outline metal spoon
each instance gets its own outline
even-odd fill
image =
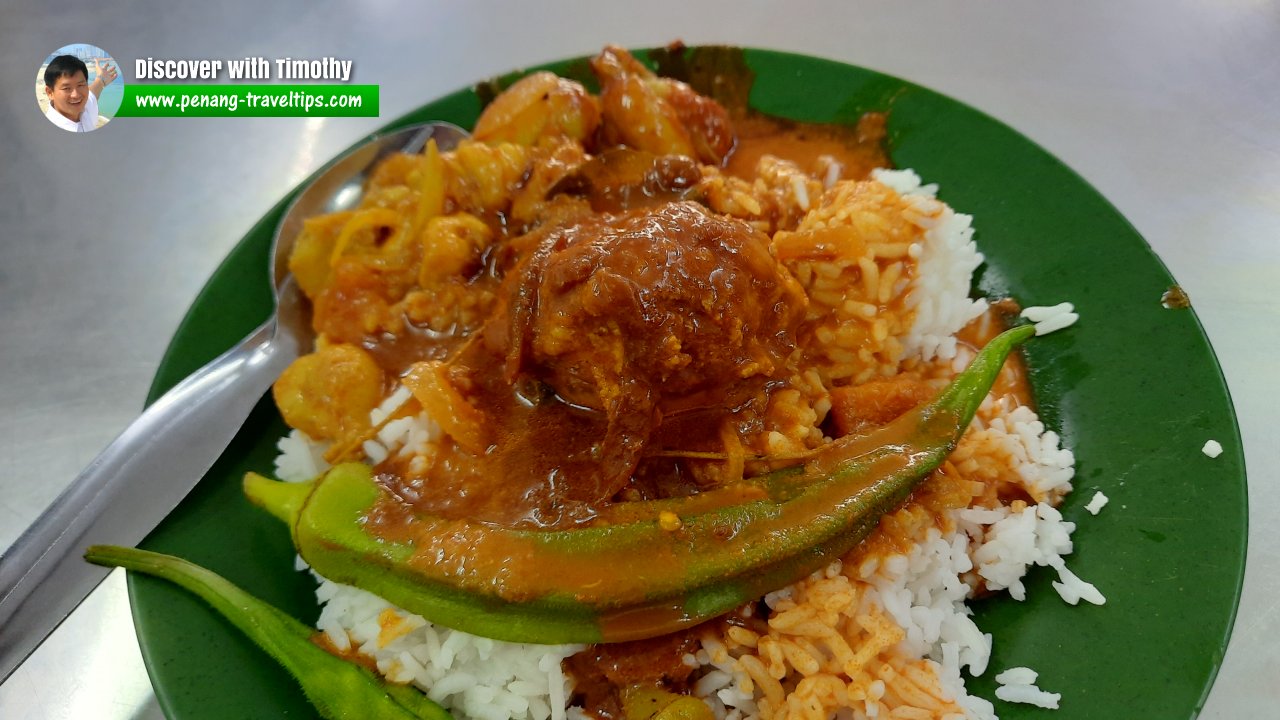
[[[366,178],[379,161],[395,152],[419,152],[432,137],[443,151],[453,147],[468,134],[450,123],[415,125],[374,137],[323,168],[292,202],[275,232],[269,270],[275,290],[276,310],[272,317],[238,344],[169,390],[109,444],[0,558],[0,681],[4,680],[87,596],[109,572],[81,560],[83,549],[92,544],[136,545],[182,500],[220,456],[273,381],[297,356],[310,350],[314,340],[307,303],[288,270],[288,258],[306,217],[354,208],[362,200]]]

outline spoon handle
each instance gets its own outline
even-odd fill
[[[300,352],[297,340],[288,332],[277,333],[274,316],[238,344],[178,384],[158,399],[102,451],[0,558],[0,681],[4,680],[79,604],[109,572],[82,560],[84,548],[94,544],[136,545],[179,503],[219,458],[271,383]]]

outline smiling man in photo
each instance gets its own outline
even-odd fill
[[[54,58],[48,65],[44,73],[45,91],[50,103],[45,116],[58,127],[71,132],[89,132],[96,129],[98,121],[98,98],[104,88],[116,78],[116,70],[110,63],[104,64],[94,59],[95,78],[91,85],[88,80],[88,69],[84,62],[72,55],[61,55]]]

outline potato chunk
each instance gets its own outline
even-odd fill
[[[434,217],[428,221],[423,234],[423,256],[419,276],[419,284],[423,287],[455,277],[462,277],[480,263],[481,252],[493,241],[493,233],[483,221],[467,213],[459,213],[454,215]]]
[[[287,368],[273,386],[273,396],[286,424],[317,440],[334,440],[351,437],[370,427],[369,413],[382,400],[384,385],[383,372],[367,352],[356,345],[337,344],[324,347],[314,353],[300,357]]]

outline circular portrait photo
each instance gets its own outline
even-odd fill
[[[124,84],[115,61],[101,48],[87,44],[78,43],[61,47],[46,57],[36,78],[36,94],[40,110],[51,123],[68,132],[90,132],[104,125],[115,115],[122,101]]]

